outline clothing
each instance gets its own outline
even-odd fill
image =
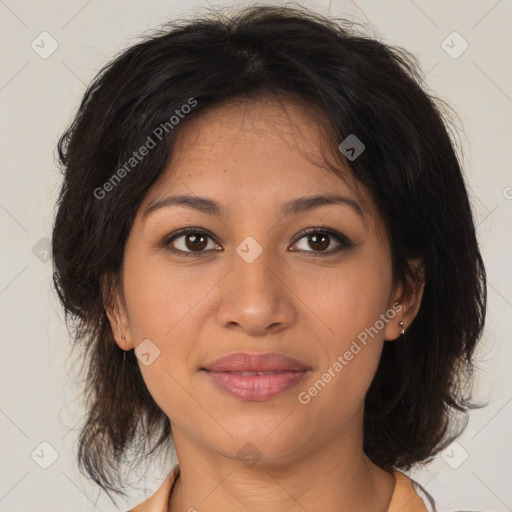
[[[392,473],[395,479],[395,486],[391,501],[389,506],[387,512],[435,512],[433,500],[420,485],[412,480],[403,473],[394,469]],[[171,471],[156,492],[144,501],[133,508],[125,512],[167,512],[169,501],[175,483],[179,475],[179,465],[176,465]]]

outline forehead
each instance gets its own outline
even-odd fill
[[[265,205],[282,203],[287,199],[318,193],[342,193],[358,202],[366,213],[373,217],[375,213],[373,202],[367,191],[354,177],[351,170],[337,150],[336,141],[330,140],[325,128],[327,121],[324,114],[317,109],[303,102],[275,97],[232,100],[202,112],[196,117],[186,121],[179,127],[172,155],[163,174],[151,188],[145,198],[141,210],[170,192],[215,197],[221,202],[241,207],[249,201]]]
[[[271,171],[281,170],[280,174],[283,178],[295,168],[295,175],[303,174],[308,171],[323,174],[322,169],[315,169],[323,163],[322,154],[325,150],[320,115],[305,105],[270,97],[256,99],[232,101],[208,110],[186,124],[178,134],[170,166],[179,168],[194,167],[194,163],[208,163],[217,168],[220,164],[222,172],[250,170],[249,175],[256,175],[260,178],[270,177]],[[197,166],[198,171],[203,166]]]

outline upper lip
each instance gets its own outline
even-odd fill
[[[233,353],[222,357],[204,366],[202,369],[215,372],[238,372],[251,371],[255,372],[276,371],[301,371],[310,369],[310,367],[297,360],[279,353],[260,353],[256,354],[246,353]]]

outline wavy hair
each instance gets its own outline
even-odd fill
[[[356,160],[347,162],[356,179],[369,190],[387,227],[391,248],[394,281],[410,286],[416,277],[408,261],[420,256],[425,284],[420,310],[401,342],[385,344],[378,369],[366,397],[364,423],[364,451],[379,467],[405,469],[432,458],[462,431],[456,419],[470,408],[474,350],[483,330],[486,307],[486,280],[467,189],[443,103],[427,93],[416,60],[405,51],[364,35],[349,21],[329,19],[302,8],[255,6],[229,14],[214,12],[190,20],[169,22],[113,58],[91,81],[72,122],[57,143],[63,182],[58,201],[52,240],[53,280],[69,326],[73,320],[73,343],[84,350],[83,362],[87,370],[85,423],[79,437],[78,464],[103,490],[121,493],[119,467],[129,448],[136,447],[134,457],[141,459],[147,454],[146,441],[151,444],[151,453],[172,440],[171,423],[147,391],[133,350],[126,354],[116,345],[104,307],[111,299],[108,291],[118,283],[126,241],[136,212],[150,186],[162,175],[174,146],[176,135],[186,122],[221,102],[275,94],[295,98],[322,112],[334,150],[351,133],[364,142],[365,150]],[[174,129],[162,132],[161,141],[101,200],[96,192],[142,147],[157,127],[163,125],[192,97],[198,104]]]

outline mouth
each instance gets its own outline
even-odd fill
[[[279,353],[232,353],[205,365],[201,370],[218,389],[227,394],[248,401],[265,401],[277,396],[298,385],[311,370],[311,368],[298,360]]]
[[[223,371],[217,372],[203,369],[206,375],[215,386],[222,391],[230,395],[246,401],[265,401],[275,397],[294,387],[299,384],[310,370],[306,369],[300,370],[262,371]]]

